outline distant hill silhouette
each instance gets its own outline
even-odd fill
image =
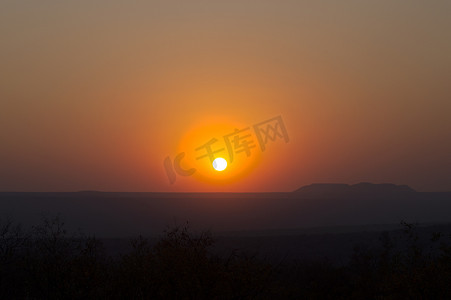
[[[329,197],[357,196],[370,195],[378,196],[385,195],[390,195],[400,193],[409,193],[416,192],[415,190],[406,185],[398,185],[386,183],[382,184],[377,184],[362,182],[354,185],[344,184],[318,183],[304,186],[294,191],[298,196],[303,196],[312,198]]]
[[[444,223],[451,222],[451,193],[416,192],[406,185],[360,183],[355,185],[341,184],[312,184],[291,192],[263,193],[135,193],[86,191],[70,193],[0,193],[0,218],[9,217],[28,226],[39,223],[41,213],[60,214],[70,224],[102,237],[119,237],[159,233],[171,224],[188,220],[194,228],[202,229],[209,228],[216,231],[228,231],[347,226],[358,226],[372,224],[398,224],[401,220],[424,223]]]

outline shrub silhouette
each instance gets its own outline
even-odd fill
[[[21,281],[24,276],[24,262],[22,253],[27,246],[27,238],[21,227],[10,220],[1,221],[0,219],[0,299],[14,298],[19,295],[21,295],[20,290]]]

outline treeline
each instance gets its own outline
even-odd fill
[[[409,246],[401,251],[395,247],[396,242],[389,233],[382,234],[380,239],[381,247],[376,252],[356,247],[349,264],[345,266],[336,266],[329,262],[307,262],[293,261],[274,264],[243,252],[234,252],[226,257],[217,256],[210,250],[215,241],[210,232],[192,233],[186,224],[168,229],[156,244],[142,237],[131,240],[131,252],[117,257],[108,256],[100,239],[79,234],[68,234],[60,217],[44,218],[43,223],[29,231],[22,230],[20,226],[10,221],[2,221],[0,225],[0,299],[451,299],[451,248],[445,240],[450,239],[437,232],[431,236],[430,245],[434,245],[434,251],[419,245],[417,232],[414,225],[403,223]]]

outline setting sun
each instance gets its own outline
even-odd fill
[[[223,158],[219,157],[215,159],[212,164],[214,169],[217,171],[222,171],[226,169],[227,167],[227,161]]]

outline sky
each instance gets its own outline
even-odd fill
[[[451,2],[402,0],[378,1],[127,1],[108,0],[88,1],[30,1],[4,0],[0,4],[0,191],[77,191],[81,190],[126,191],[290,191],[311,183],[352,183],[364,182],[406,184],[419,191],[451,191]],[[253,126],[280,116],[288,138],[277,136],[262,149]],[[215,149],[226,148],[220,155],[229,161],[229,167],[221,172],[214,171],[208,158],[196,159],[203,154],[195,149],[216,138]],[[236,129],[245,131],[255,147],[236,153],[232,163],[223,137]],[[180,168],[196,170],[188,177],[176,173],[175,183],[170,182],[165,164],[166,157],[172,166],[179,153],[185,153]]]

